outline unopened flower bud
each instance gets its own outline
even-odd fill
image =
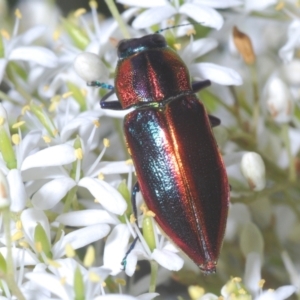
[[[250,65],[254,63],[256,58],[255,55],[250,38],[244,33],[238,30],[239,29],[235,26],[234,25],[233,32],[233,37],[234,43],[237,49],[242,56],[245,63]]]
[[[255,191],[259,191],[265,188],[265,166],[263,161],[260,155],[254,152],[249,152],[245,154],[244,154],[241,161],[241,170],[248,183],[250,188]]]
[[[293,108],[293,104],[291,100],[291,96],[287,86],[280,78],[274,76],[269,82],[267,86],[267,106],[268,110],[275,122],[279,122],[280,123],[289,121],[291,117]]]
[[[96,54],[87,52],[83,52],[76,57],[73,65],[76,73],[83,79],[87,82],[90,82],[100,80],[98,81],[104,80],[102,79],[107,80],[108,74],[107,70],[105,66],[100,59]]]

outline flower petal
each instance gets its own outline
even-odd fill
[[[29,250],[22,248],[13,248],[15,247],[11,248],[14,265],[14,267],[18,268],[20,267],[36,265],[39,261],[36,256],[32,255],[30,254],[32,254]],[[7,247],[1,247],[0,250],[0,252],[5,259],[7,256]]]
[[[27,157],[24,161],[22,165],[21,170],[24,170],[35,167],[54,166],[56,166],[68,164],[75,161],[76,160],[74,148],[70,145],[64,144],[62,145],[58,145],[44,149],[34,154]]]
[[[179,8],[179,12],[186,15],[205,26],[206,26],[218,29],[218,30],[223,26],[223,22],[224,22],[222,17],[216,10],[206,6],[200,4],[186,3]]]
[[[33,208],[30,208],[23,211],[20,217],[25,235],[27,237],[26,241],[34,248],[35,248],[34,243],[34,235],[35,229],[38,223],[43,227],[50,243],[50,228],[48,220],[44,212]]]
[[[242,5],[244,3],[240,0],[193,0],[194,3],[198,3],[207,6],[222,9],[230,7]]]
[[[53,247],[52,251],[55,258],[61,257],[61,256],[65,255],[65,247],[68,243],[69,244],[75,249],[81,248],[94,242],[99,240],[107,235],[110,230],[110,226],[106,224],[98,224],[94,225],[79,229],[72,232],[63,237],[63,239],[61,243],[56,243]]]
[[[244,278],[244,282],[246,286],[250,291],[251,293],[255,295],[259,292],[260,288],[260,287],[258,283],[261,279],[261,269],[262,263],[260,254],[256,252],[252,252],[247,255],[246,262],[245,273]]]
[[[20,47],[13,49],[8,58],[10,60],[16,60],[29,61],[34,62],[45,67],[53,68],[57,66],[57,58],[55,54],[53,52],[46,48],[37,46],[22,46],[24,47]]]
[[[190,69],[192,76],[200,76],[204,79],[208,79],[219,84],[226,85],[241,85],[243,81],[241,77],[237,72],[232,69],[214,64],[210,63],[197,63],[199,64],[192,65]]]
[[[7,179],[9,186],[9,192],[11,200],[11,205],[10,207],[11,211],[15,212],[19,212],[24,209],[26,202],[27,198],[27,194],[25,188],[22,177],[19,170],[15,169],[13,169],[8,172]]]
[[[156,260],[160,265],[167,269],[172,271],[176,271],[180,270],[183,266],[184,262],[182,258],[181,258],[176,254],[167,250],[162,249],[164,250],[155,249],[152,254],[152,258]]]
[[[162,6],[168,4],[168,1],[164,0],[153,0],[149,1],[131,0],[117,0],[117,2],[127,6],[133,6],[145,8],[160,6]]]
[[[165,4],[164,6],[160,6],[151,8],[145,11],[139,15],[137,17],[133,22],[132,25],[134,28],[139,29],[148,28],[155,24],[157,24],[169,18],[173,15],[176,14],[176,9],[172,6],[169,4]]]
[[[60,299],[65,300],[69,300],[70,298],[66,290],[66,285],[61,285],[61,280],[54,276],[53,275],[41,272],[31,272],[33,273],[28,273],[24,276],[32,282],[44,288],[54,294],[60,297]]]
[[[103,261],[104,262],[103,266],[112,270],[111,275],[116,275],[121,272],[122,268],[121,263],[125,255],[130,235],[127,225],[123,224],[118,224],[112,231],[108,237],[106,241],[104,250]]]
[[[76,183],[73,179],[69,178],[65,177],[67,178],[61,178],[55,179],[47,183],[33,195],[32,199],[32,203],[34,207],[40,209],[45,210],[53,208],[68,192],[71,189],[76,185]]]
[[[127,205],[124,199],[118,191],[110,185],[104,181],[93,178],[85,177],[80,180],[78,184],[80,186],[87,188],[90,192],[100,203],[104,207],[111,212],[116,213],[114,214],[122,215],[126,209]]]
[[[56,221],[62,224],[69,226],[78,226],[76,227],[83,226],[88,226],[96,224],[117,224],[120,222],[106,211],[105,210],[87,209],[86,209],[82,211],[67,212],[69,213],[62,214],[56,218]]]

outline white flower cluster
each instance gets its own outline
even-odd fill
[[[286,299],[296,293],[300,298],[300,191],[299,187],[300,165],[300,65],[299,57],[300,39],[300,9],[298,0],[281,1],[269,0],[117,0],[125,8],[120,16],[113,0],[106,0],[113,17],[99,20],[96,0],[89,1],[90,11],[79,7],[66,18],[62,17],[59,8],[51,1],[20,1],[13,17],[9,14],[8,1],[0,0],[0,273],[0,299],[128,299],[153,300],[157,295],[155,287],[168,282],[171,277],[170,271],[178,271],[177,281],[188,271],[195,273],[192,281],[183,281],[188,286],[191,299],[218,299],[219,295],[210,294],[205,280],[195,268],[161,232],[155,223],[153,213],[142,204],[142,197],[138,197],[138,221],[134,219],[130,198],[134,168],[128,156],[121,129],[122,119],[129,111],[112,111],[99,108],[99,99],[106,94],[105,90],[87,86],[86,82],[99,81],[108,87],[112,85],[117,61],[116,45],[123,38],[140,37],[168,27],[163,33],[171,47],[177,50],[190,71],[193,80],[210,79],[214,84],[199,94],[209,112],[220,117],[223,126],[217,127],[214,132],[224,159],[232,191],[231,203],[224,243],[216,275],[212,275],[216,292],[218,286],[223,299]],[[151,274],[134,283],[125,279],[135,274],[139,260],[148,260],[151,264]],[[137,243],[131,248],[131,242],[138,237]],[[121,290],[126,283],[126,294]],[[196,277],[198,286],[194,286]]]

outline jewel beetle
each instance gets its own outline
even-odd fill
[[[219,118],[208,115],[203,105],[194,94],[211,83],[207,80],[191,83],[189,72],[186,66],[179,56],[168,46],[164,37],[159,32],[138,38],[123,40],[118,44],[118,61],[115,77],[115,88],[101,99],[100,104],[103,109],[113,109],[118,110],[134,108],[124,119],[124,131],[126,143],[134,164],[137,176],[137,182],[133,188],[132,197],[134,203],[136,193],[140,190],[148,208],[155,213],[155,220],[170,239],[207,274],[215,272],[225,230],[229,203],[230,189],[226,172],[223,161],[212,131],[212,127],[220,124]],[[119,101],[107,101],[108,97],[115,92]],[[99,86],[104,87],[102,83],[95,81],[87,84],[91,86]]]

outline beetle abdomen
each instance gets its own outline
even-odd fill
[[[229,186],[225,169],[216,143],[213,136],[205,109],[195,96],[186,96],[166,104],[163,110],[148,107],[147,109],[137,109],[126,116],[124,127],[126,138],[135,166],[141,191],[147,205],[156,215],[155,219],[164,232],[204,271],[208,273],[214,272],[216,263],[220,250],[225,229],[228,210],[229,196]]]

